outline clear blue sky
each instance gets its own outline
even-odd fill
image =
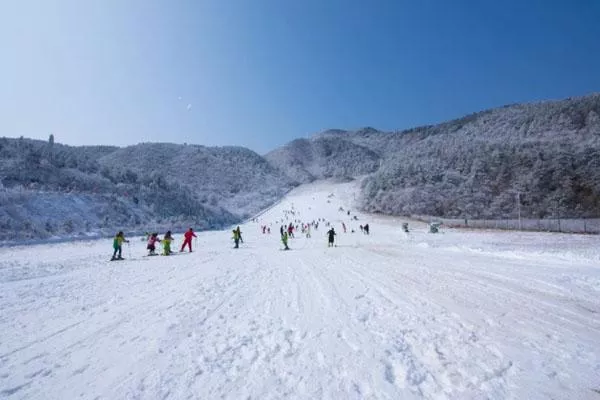
[[[60,143],[125,145],[151,141],[184,142],[207,145],[241,145],[263,153],[289,141],[329,128],[355,129],[364,126],[393,130],[444,121],[477,111],[510,103],[562,98],[600,91],[600,1],[596,0],[380,0],[213,0],[13,0],[0,3],[0,136],[47,139],[52,132]]]

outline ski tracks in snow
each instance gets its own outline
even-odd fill
[[[486,345],[474,327],[468,326],[441,307],[434,305],[409,285],[390,282],[391,275],[377,274],[376,270],[382,266],[398,268],[397,259],[389,259],[383,263],[366,264],[360,250],[352,250],[343,255],[336,254],[331,257],[331,265],[322,273],[329,284],[325,293],[337,293],[337,309],[334,314],[343,315],[346,326],[340,328],[340,339],[348,341],[350,348],[358,354],[363,364],[368,363],[371,377],[363,386],[376,388],[376,397],[395,396],[406,396],[407,391],[420,398],[448,398],[480,396],[489,391],[502,395],[505,391],[505,377],[512,364],[510,360],[505,360],[496,348]],[[356,363],[351,359],[347,369],[352,371]],[[369,354],[361,354],[364,349],[370,349]]]

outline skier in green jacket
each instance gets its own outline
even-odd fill
[[[288,242],[288,233],[285,231],[284,230],[281,236],[281,240],[285,247],[284,246],[284,250],[289,250],[289,248],[287,244]]]
[[[173,240],[172,234],[170,230],[165,233],[165,234],[162,241],[163,247],[163,255],[168,256],[172,254],[171,247],[171,243]]]
[[[120,230],[115,236],[113,240],[113,247],[114,251],[112,256],[111,261],[118,260],[123,260],[122,253],[122,243],[125,242],[129,243],[129,241],[124,238],[124,233]],[[117,256],[118,253],[118,258]]]
[[[238,229],[233,229],[232,232],[233,234],[232,239],[233,239],[235,244],[234,248],[239,248],[239,244],[241,237],[241,235],[239,231],[239,226]]]

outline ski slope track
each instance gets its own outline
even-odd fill
[[[199,233],[192,252],[169,257],[145,257],[145,243],[136,237],[124,246],[125,261],[109,262],[112,240],[105,240],[0,248],[0,398],[15,399],[600,399],[600,240],[598,236],[442,229],[441,233],[429,234],[425,224],[410,221],[410,233],[401,232],[402,219],[355,213],[352,205],[357,183],[318,182],[296,188],[280,203],[241,228],[244,243],[234,250],[230,231]],[[289,241],[290,251],[282,251],[278,228],[287,219],[309,222],[323,218],[335,226],[337,247],[327,248],[325,222],[307,238],[298,233]],[[369,223],[370,235],[361,234],[359,225]],[[182,234],[175,236],[174,248],[181,246]],[[271,234],[262,234],[261,225],[270,225]]]

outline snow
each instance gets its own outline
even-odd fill
[[[357,183],[318,182],[292,190],[280,203],[241,227],[244,244],[233,250],[230,231],[199,233],[192,252],[168,257],[145,257],[145,243],[135,237],[123,248],[126,261],[110,262],[112,240],[99,240],[0,248],[0,397],[12,399],[282,399],[540,399],[551,398],[588,399],[600,396],[600,242],[597,236],[442,229],[440,234],[428,234],[426,224],[409,221],[410,234],[401,231],[403,219],[354,213],[353,204]],[[308,238],[290,238],[291,251],[280,251],[279,222],[292,207],[297,217],[306,221],[324,217],[336,227],[337,247],[327,249],[323,222]],[[369,223],[371,235],[362,235],[357,225]],[[271,235],[262,235],[260,225],[271,224]],[[177,234],[174,248],[181,245],[182,234]],[[345,222],[349,233],[342,233],[341,221]],[[347,209],[359,219],[351,222]]]

